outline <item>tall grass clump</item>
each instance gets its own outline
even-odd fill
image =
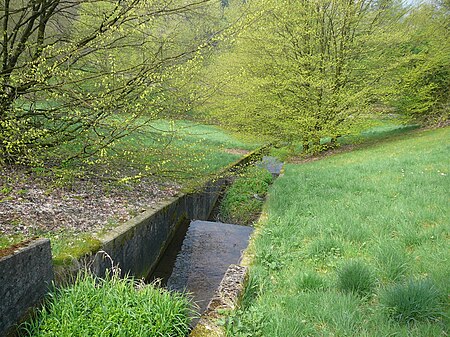
[[[309,255],[311,258],[322,259],[328,257],[338,257],[342,255],[343,249],[341,242],[333,238],[329,237],[325,237],[313,241],[309,247]]]
[[[353,293],[364,296],[370,295],[373,291],[376,283],[376,279],[374,273],[370,267],[361,261],[355,260],[351,260],[345,262],[342,267],[338,271],[338,288],[342,291],[346,292]]]
[[[427,321],[431,322],[438,321],[442,318],[444,314],[442,302],[442,296],[439,290],[430,279],[425,279],[421,280],[411,280],[403,284],[395,284],[385,289],[380,296],[380,301],[390,318],[401,323],[413,323],[419,321]]]
[[[322,290],[326,289],[327,285],[326,282],[323,277],[318,274],[317,272],[313,271],[308,271],[300,274],[298,278],[296,280],[297,286],[300,291],[311,291]]]
[[[151,285],[144,285],[132,278],[121,279],[115,274],[99,279],[88,273],[84,273],[78,277],[73,285],[66,288],[60,288],[51,293],[44,306],[33,320],[21,325],[21,336],[45,337],[56,336],[165,336],[169,337],[186,336],[189,329],[190,319],[190,302],[183,295],[169,292]]]

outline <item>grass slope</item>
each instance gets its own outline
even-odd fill
[[[204,176],[217,171],[241,157],[245,151],[252,151],[263,144],[259,141],[250,138],[244,139],[215,126],[200,124],[188,121],[172,121],[158,120],[149,125],[144,127],[137,132],[125,138],[117,144],[118,149],[124,151],[128,160],[137,163],[142,167],[147,167],[158,175],[164,176],[168,174],[170,178],[183,181]]]
[[[249,284],[240,310],[231,315],[227,330],[230,336],[402,336],[435,336],[448,334],[448,295],[450,291],[449,240],[450,143],[450,128],[436,130],[417,133],[369,148],[330,157],[322,160],[301,165],[287,165],[284,176],[277,180],[270,191],[267,207],[268,218],[261,226],[250,250],[254,257]]]

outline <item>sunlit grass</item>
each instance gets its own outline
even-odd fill
[[[252,225],[257,219],[261,211],[263,205],[263,201],[269,187],[273,180],[272,174],[263,168],[255,167],[250,167],[240,174],[227,190],[220,204],[219,220],[223,222],[244,225]]]
[[[450,218],[449,198],[450,180],[450,128],[417,133],[367,148],[300,165],[287,165],[285,175],[277,180],[269,192],[268,219],[262,224],[249,252],[255,257],[250,273],[253,284],[258,284],[258,292],[228,327],[230,336],[385,336],[389,335],[408,336],[435,336],[448,334],[449,296],[450,290],[449,248]],[[411,317],[396,309],[395,300],[410,291],[409,280],[430,280],[432,299],[420,294],[405,311],[414,310],[422,312],[403,324],[398,317]],[[360,261],[344,273],[351,261]],[[425,295],[429,289],[419,287]],[[245,327],[239,327],[239,322],[245,322]]]
[[[406,134],[420,127],[420,125],[414,124],[406,124],[405,120],[394,118],[385,117],[383,118],[376,118],[368,120],[363,124],[359,125],[348,131],[349,133],[337,138],[336,146],[358,145],[359,146],[369,146],[377,142]],[[285,161],[292,157],[307,155],[303,150],[303,146],[302,143],[294,141],[293,143],[275,147],[271,149],[271,154]],[[331,144],[332,138],[330,137],[324,137],[320,139],[321,151],[327,150]]]
[[[247,151],[251,151],[264,144],[264,141],[242,137],[224,130],[216,126],[204,125],[188,121],[172,121],[158,120],[140,129],[117,142],[110,152],[111,156],[105,159],[113,163],[124,161],[136,172],[158,176],[162,179],[168,178],[174,180],[183,181],[208,175],[217,171],[240,158]]]
[[[188,299],[181,294],[175,293],[150,285],[146,285],[131,278],[120,279],[117,275],[108,276],[104,279],[95,278],[91,275],[86,273],[79,276],[73,285],[63,288],[55,289],[48,297],[44,307],[40,310],[35,318],[21,326],[22,330],[21,336],[37,337],[52,336],[163,336],[171,337],[184,336],[188,333],[190,321],[190,304]]]

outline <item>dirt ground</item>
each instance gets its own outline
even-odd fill
[[[4,166],[0,172],[0,236],[22,235],[26,237],[30,237],[49,232],[56,232],[69,230],[76,233],[87,232],[97,232],[106,226],[119,224],[142,212],[150,206],[168,197],[176,195],[181,188],[175,184],[167,183],[159,183],[150,179],[144,179],[137,183],[119,184],[99,178],[77,179],[63,185],[50,176],[44,176],[32,172],[28,169],[15,166]]]

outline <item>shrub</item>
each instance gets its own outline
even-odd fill
[[[44,307],[32,321],[24,324],[21,328],[22,336],[147,336],[186,336],[189,329],[190,319],[189,301],[179,293],[172,293],[154,286],[141,284],[132,278],[121,279],[116,275],[108,276],[104,279],[97,279],[92,275],[85,273],[77,278],[75,284],[69,287],[57,289],[52,293]]]
[[[375,277],[373,272],[367,265],[360,261],[352,260],[345,263],[338,272],[338,285],[339,289],[343,291],[365,296],[370,294],[373,290],[375,286]]]
[[[403,284],[396,284],[384,290],[380,297],[380,301],[390,317],[398,322],[407,323],[411,323],[417,321],[437,321],[442,317],[443,313],[442,307],[441,294],[432,281],[427,278],[422,280],[411,280]]]

